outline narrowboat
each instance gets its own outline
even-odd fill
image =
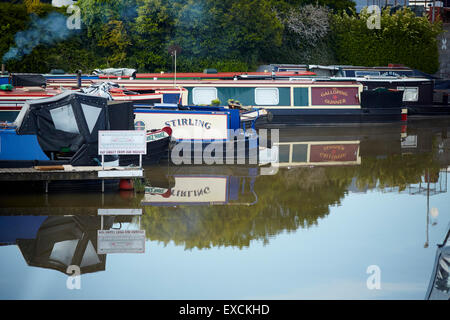
[[[449,81],[437,78],[423,72],[400,65],[390,65],[386,67],[370,67],[354,66],[334,65],[330,66],[312,65],[271,65],[259,67],[274,72],[284,71],[307,70],[317,74],[313,78],[317,81],[355,81],[363,84],[365,90],[373,90],[377,88],[384,88],[403,91],[403,101],[404,105],[408,110],[408,115],[413,117],[422,116],[450,115],[450,109],[448,97],[450,90]]]
[[[98,130],[134,130],[134,121],[133,107],[131,103],[117,103],[109,104],[106,98],[88,95],[77,92],[67,91],[49,98],[30,100],[26,103],[13,123],[5,123],[0,130],[0,167],[15,167],[24,168],[39,165],[57,165],[68,164],[76,166],[89,166],[98,165],[101,158],[98,154]],[[171,132],[168,128],[162,132],[147,132],[147,153],[143,158],[143,162],[153,163],[159,161],[163,153],[167,153],[169,146]],[[110,156],[105,156],[105,160],[111,165],[119,165],[120,157]]]
[[[257,126],[303,125],[316,124],[345,124],[400,122],[406,120],[406,115],[403,109],[403,92],[396,90],[379,89],[373,90],[364,90],[364,86],[358,82],[348,81],[328,81],[320,82],[310,79],[290,79],[286,80],[189,80],[177,81],[177,85],[187,90],[187,105],[211,105],[212,100],[219,100],[222,106],[226,105],[229,99],[238,100],[242,105],[265,109],[271,113],[273,117],[257,121]],[[156,86],[160,88],[173,87],[173,82],[161,80],[147,81],[140,80],[126,81],[116,81],[116,83],[137,92]]]
[[[0,87],[0,121],[13,122],[21,109],[25,105],[26,101],[51,97],[67,91],[77,92],[78,91],[93,95],[102,96],[110,100],[121,101],[132,101],[140,104],[169,103],[178,103],[180,95],[181,88],[166,88],[162,90],[158,88],[151,88],[137,92],[124,89],[113,83],[97,83],[85,88],[80,88],[77,86],[68,86],[64,87],[48,86],[47,81],[42,75],[28,74],[13,74],[11,78],[12,85],[5,85]]]
[[[310,71],[318,76],[335,77],[349,77],[380,76],[409,77],[422,77],[426,75],[429,76],[421,71],[409,68],[402,65],[394,64],[389,64],[388,66],[380,67],[351,66],[349,65],[331,65],[327,66],[321,65],[293,64],[271,64],[258,67],[257,71],[275,72],[303,72]]]
[[[251,110],[252,114],[256,112],[256,116],[251,116],[248,122],[245,114],[238,109],[232,109],[225,107],[203,106],[180,106],[176,104],[157,104],[153,106],[135,106],[134,112],[135,116],[135,129],[152,130],[161,127],[169,127],[172,131],[173,144],[170,154],[170,161],[175,164],[248,164],[263,165],[277,162],[278,150],[270,145],[262,145],[254,125],[259,118],[259,111],[263,117],[267,114],[262,110]]]
[[[212,80],[231,80],[243,77],[255,77],[259,78],[276,77],[309,77],[314,76],[314,73],[309,71],[277,72],[270,72],[266,71],[256,72],[219,72],[215,69],[206,69],[202,72],[187,72],[175,73],[171,72],[149,73],[137,73],[135,69],[119,68],[110,68],[108,69],[95,69],[91,75],[80,74],[51,73],[43,75],[47,80],[48,85],[55,86],[73,86],[78,82],[83,86],[90,86],[95,80],[106,81],[129,80],[168,80],[172,81],[176,84],[176,80],[203,80],[207,79]]]

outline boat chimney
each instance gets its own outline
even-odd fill
[[[1,75],[4,75],[5,73],[5,64],[2,64],[1,67]]]
[[[76,75],[77,73],[77,88],[81,88],[82,85],[81,76],[82,71],[81,70],[77,70]]]

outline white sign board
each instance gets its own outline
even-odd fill
[[[145,230],[98,230],[98,234],[97,251],[98,254],[121,253],[145,253]]]
[[[125,130],[109,131],[105,131],[99,130],[98,149],[99,155],[133,155],[146,154],[147,150],[146,145],[146,132],[139,130]]]
[[[135,170],[109,170],[99,171],[98,173],[98,177],[101,178],[112,178],[117,177],[121,178],[128,177],[143,177],[143,170],[141,169],[137,170],[133,169]]]
[[[136,109],[135,116],[135,123],[144,123],[145,127],[142,131],[162,128],[168,126],[172,129],[172,137],[177,140],[183,139],[200,140],[224,140],[228,139],[228,116],[224,113],[213,113],[207,114],[191,112],[182,113],[180,112],[175,113],[163,112],[141,112]]]
[[[186,203],[224,203],[227,199],[227,184],[228,180],[227,177],[175,177],[175,186],[171,190],[170,195],[166,194],[161,194],[160,192],[154,193],[148,193],[151,189],[146,189],[146,193],[144,197],[144,202],[155,203],[153,204],[164,203],[177,203],[181,204]]]
[[[133,216],[142,215],[142,209],[111,209],[107,208],[103,209],[104,208],[99,208],[98,211],[98,215],[112,215],[114,216],[131,215]]]

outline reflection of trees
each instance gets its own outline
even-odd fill
[[[404,155],[395,154],[384,159],[368,158],[362,160],[361,166],[357,171],[357,186],[360,188],[368,187],[369,188],[373,188],[377,187],[382,189],[388,187],[397,187],[401,190],[403,190],[410,184],[419,183],[426,170],[435,171],[439,171],[439,166],[428,154]]]
[[[251,240],[260,240],[267,243],[271,237],[284,231],[291,232],[317,224],[318,219],[326,217],[329,213],[329,207],[340,204],[354,178],[356,178],[356,185],[361,188],[373,188],[398,187],[403,190],[408,184],[419,183],[426,169],[435,170],[440,168],[433,159],[432,153],[402,155],[396,154],[379,159],[372,157],[363,158],[360,166],[308,167],[300,167],[280,170],[275,176],[258,176],[255,185],[255,191],[258,196],[258,202],[251,206],[236,206],[218,205],[166,207],[146,206],[142,224],[149,239],[160,241],[166,244],[172,241],[177,245],[183,245],[186,249],[197,248],[209,248],[215,246],[235,246],[241,248],[249,246]]]
[[[333,168],[317,168],[312,170],[307,168],[296,168],[292,170],[282,170],[275,176],[262,176],[257,179],[255,186],[255,191],[258,196],[258,202],[252,206],[181,206],[176,208],[158,207],[151,206],[145,207],[145,214],[142,220],[142,224],[149,239],[161,241],[166,244],[172,241],[178,245],[184,245],[186,249],[195,248],[209,248],[213,246],[235,246],[241,248],[249,245],[251,240],[260,240],[267,242],[273,236],[283,231],[294,231],[301,227],[308,227],[316,223],[318,218],[325,217],[329,212],[329,205],[339,204],[340,199],[344,196],[347,184],[343,184],[331,174]]]
[[[433,173],[439,172],[440,166],[436,156],[437,152],[437,141],[434,137],[432,144],[432,152],[426,152],[414,154],[393,154],[383,158],[369,157],[363,157],[361,164],[357,171],[357,186],[360,188],[378,188],[382,189],[390,187],[398,187],[400,191],[404,190],[409,184],[415,184],[420,182],[423,175],[428,172]]]

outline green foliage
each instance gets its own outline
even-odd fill
[[[398,63],[430,73],[435,73],[439,66],[438,57],[437,36],[442,30],[441,22],[431,23],[424,17],[416,17],[412,11],[408,9],[400,10],[391,15],[388,8],[381,13],[381,29],[368,29],[367,21],[371,15],[364,10],[359,16],[345,14],[333,15],[332,27],[335,40],[337,58],[340,64],[371,66],[382,66],[392,63]]]
[[[168,51],[169,46],[176,45],[182,48],[177,57],[177,72],[199,72],[207,68],[214,68],[221,72],[232,71],[252,71],[260,64],[277,63],[344,64],[373,66],[399,63],[431,73],[435,72],[439,66],[436,37],[442,30],[440,23],[431,24],[425,17],[416,18],[410,10],[401,10],[391,15],[387,10],[382,13],[381,30],[369,30],[366,24],[369,14],[364,11],[359,17],[351,10],[355,7],[352,1],[310,0],[259,1],[247,0],[78,0],[81,11],[82,28],[65,40],[52,45],[39,45],[19,61],[11,60],[7,62],[7,69],[12,72],[47,72],[56,67],[71,73],[79,68],[88,73],[95,68],[114,67],[126,67],[135,68],[140,72],[174,71],[174,58]],[[0,13],[2,17],[0,40],[0,53],[2,57],[15,43],[14,34],[30,27],[30,13],[43,17],[54,10],[65,14],[65,8],[56,8],[31,0],[24,4],[0,3]],[[328,18],[306,19],[300,13],[309,4],[319,4],[318,10],[329,12]],[[300,30],[310,30],[309,25],[319,30],[322,22],[328,26],[326,35],[320,30],[320,37],[315,37],[314,41]],[[292,20],[303,28],[292,28]]]

